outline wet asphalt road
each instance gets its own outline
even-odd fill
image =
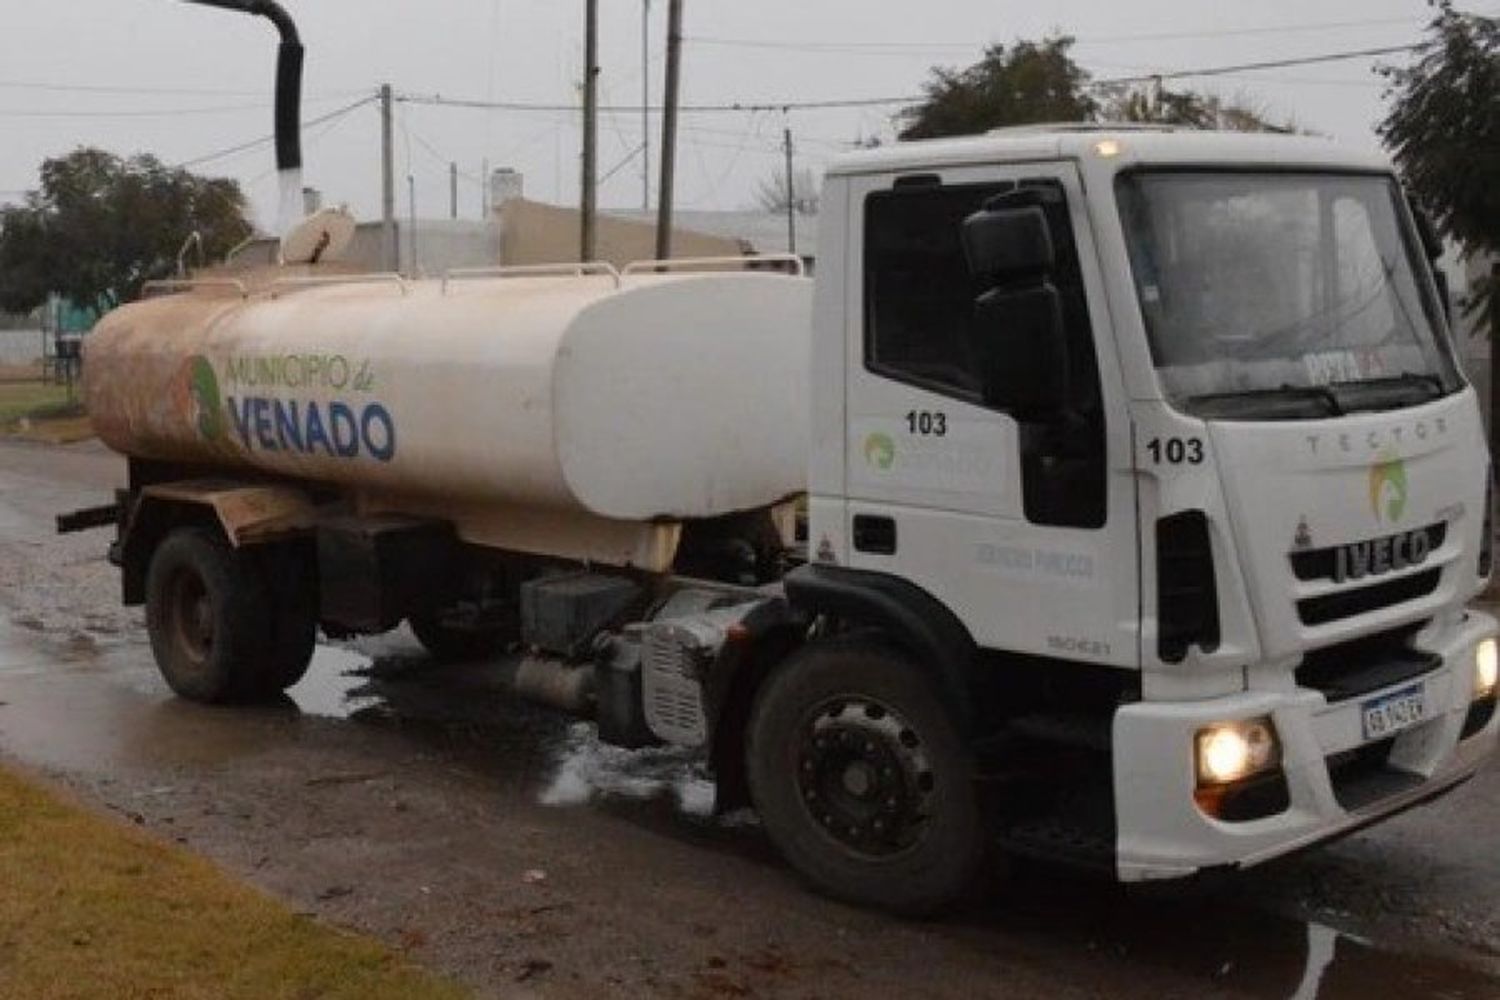
[[[102,560],[108,532],[58,538],[50,532],[54,512],[104,501],[124,473],[121,462],[94,446],[49,449],[0,443],[0,758],[207,856],[307,913],[370,932],[488,995],[725,997],[1008,996],[1500,997],[1500,767],[1493,766],[1447,799],[1347,840],[1198,893],[1132,892],[1031,864],[996,882],[984,903],[934,923],[905,923],[810,896],[772,853],[750,815],[712,819],[710,789],[691,759],[671,752],[624,753],[597,746],[587,726],[503,699],[484,666],[433,668],[403,633],[342,648],[322,647],[308,678],[281,704],[252,710],[203,708],[173,699],[155,674],[137,611],[118,608],[116,575]]]

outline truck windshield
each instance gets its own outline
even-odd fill
[[[1437,308],[1420,275],[1425,264],[1391,178],[1374,175],[1345,174],[1143,171],[1120,176],[1117,191],[1132,269],[1155,364],[1165,392],[1177,406],[1203,416],[1293,419],[1412,405],[1454,392],[1461,385]]]

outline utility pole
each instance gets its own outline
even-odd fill
[[[481,213],[481,220],[489,220],[492,210],[490,202],[490,166],[488,158],[482,159],[480,175],[481,179],[480,189]]]
[[[656,258],[665,260],[671,257],[676,141],[680,75],[680,53],[682,37],[682,0],[669,0],[665,93],[663,113],[660,191],[656,243]]]
[[[650,77],[649,72],[649,37],[651,0],[643,0],[641,43],[641,78],[642,90],[641,113],[642,155],[642,212],[650,212],[650,182],[651,178],[649,130]]]
[[[419,276],[416,192],[414,175],[408,173],[409,217],[410,228],[409,243],[410,256],[408,272],[409,277],[415,278]]]
[[[382,146],[382,248],[386,269],[391,272],[399,271],[399,252],[395,216],[396,206],[394,168],[393,107],[393,94],[390,84],[383,84],[380,89],[381,138]]]
[[[787,208],[788,247],[790,253],[796,254],[796,217],[797,205],[794,174],[794,159],[793,138],[791,129],[788,125],[784,130],[785,180]]]
[[[597,191],[597,80],[599,71],[598,62],[598,0],[585,0],[585,74],[584,78],[581,204],[581,241],[580,260],[594,261],[596,253],[595,219]]]
[[[459,176],[457,162],[450,162],[450,169],[449,173],[450,185],[450,218],[454,220],[458,219],[458,184]]]

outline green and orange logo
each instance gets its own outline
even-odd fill
[[[1385,520],[1392,522],[1398,521],[1404,513],[1408,497],[1408,482],[1404,460],[1387,448],[1378,453],[1376,462],[1370,467],[1368,481],[1371,509],[1377,521]]]
[[[866,463],[881,470],[889,470],[895,462],[895,443],[889,435],[882,432],[876,432],[868,435],[864,444],[864,452]]]
[[[224,436],[225,430],[224,410],[217,377],[210,362],[200,354],[187,358],[177,373],[172,386],[173,399],[178,413],[194,427],[202,438],[210,442],[216,442]]]

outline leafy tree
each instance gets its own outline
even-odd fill
[[[1184,91],[1151,90],[1127,87],[1108,93],[1100,103],[1097,116],[1100,121],[1165,124],[1195,128],[1250,132],[1294,133],[1298,130],[1294,123],[1274,123],[1260,110],[1243,99],[1225,100],[1215,95]]]
[[[1068,54],[1075,40],[1068,36],[1052,36],[1039,42],[1019,41],[1009,48],[997,44],[987,48],[981,61],[963,70],[935,68],[932,79],[924,86],[925,101],[900,115],[905,124],[899,133],[902,140],[981,133],[996,127],[1033,123],[1090,120],[1097,107],[1087,88],[1089,76]]]
[[[235,180],[203,178],[144,154],[125,160],[98,149],[81,148],[65,156],[46,160],[41,167],[41,189],[30,193],[24,205],[0,208],[0,310],[27,313],[56,292],[81,305],[102,310],[137,296],[143,282],[173,274],[178,250],[191,232],[200,232],[206,256],[221,256],[252,233],[243,193]]]
[[[1276,124],[1244,100],[1227,101],[1211,94],[1127,86],[1102,87],[1092,83],[1089,75],[1070,56],[1073,38],[1054,35],[1039,42],[1019,41],[1008,49],[992,45],[979,62],[963,70],[935,68],[923,102],[899,116],[906,123],[900,138],[911,139],[980,133],[996,127],[1048,122],[1103,121],[1168,124],[1207,129],[1289,132],[1297,131],[1293,123]]]
[[[1436,0],[1427,42],[1417,60],[1407,68],[1383,67],[1392,108],[1377,131],[1393,155],[1408,186],[1431,215],[1442,233],[1461,244],[1469,254],[1500,253],[1500,20],[1456,12],[1449,0]],[[1483,283],[1469,307],[1493,324],[1500,307],[1500,284],[1490,278]]]
[[[788,191],[787,179],[784,171],[778,171],[766,177],[759,183],[756,194],[756,205],[767,212],[786,214],[790,202],[796,213],[802,215],[816,215],[819,208],[819,182],[813,171],[807,168],[799,168],[794,172],[792,190]]]

